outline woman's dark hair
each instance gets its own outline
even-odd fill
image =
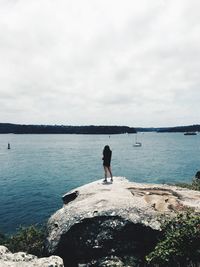
[[[104,148],[104,151],[110,151],[110,148],[107,144]]]

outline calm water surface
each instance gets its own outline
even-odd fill
[[[50,215],[62,206],[61,195],[78,186],[103,178],[102,157],[102,149],[107,143],[113,151],[112,166],[114,176],[122,176],[126,177],[131,181],[153,183],[161,183],[190,182],[196,171],[200,169],[200,135],[194,136],[185,136],[181,133],[141,133],[137,135],[137,140],[142,142],[143,147],[133,147],[135,140],[135,134],[112,135],[109,139],[109,135],[16,135],[12,134],[0,135],[0,231],[8,233],[14,232],[19,225],[29,225],[33,223],[41,223],[48,219]],[[9,141],[11,145],[11,150],[6,149]]]

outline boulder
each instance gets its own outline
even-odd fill
[[[63,262],[63,261],[60,257],[56,256],[54,256],[43,258],[37,258],[36,256],[25,253],[24,252],[12,253],[4,246],[0,246],[0,267],[64,267]]]
[[[100,262],[107,257],[115,257],[119,258],[119,262],[131,257],[136,258],[136,264],[154,247],[160,235],[160,227],[163,216],[173,217],[178,211],[183,211],[189,208],[195,211],[200,211],[200,192],[174,186],[155,184],[145,184],[130,182],[126,179],[122,177],[114,177],[114,183],[104,183],[100,180],[94,182],[75,189],[63,196],[63,200],[66,204],[51,217],[48,222],[48,229],[47,248],[49,253],[58,255],[63,258],[65,266],[76,266],[91,262]]]

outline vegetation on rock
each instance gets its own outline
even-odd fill
[[[160,266],[196,266],[192,264],[196,264],[200,262],[200,214],[189,212],[185,213],[181,213],[174,218],[165,222],[162,226],[162,230],[163,234],[161,239],[158,243],[155,248],[146,258],[147,262],[150,264],[157,264]]]
[[[32,225],[28,227],[20,227],[18,231],[15,235],[10,236],[6,236],[2,234],[0,234],[0,245],[6,246],[12,253],[21,251],[41,257],[44,256],[45,248],[45,239],[46,235],[44,229],[35,225]]]
[[[175,185],[181,187],[185,188],[189,188],[188,189],[200,191],[200,179],[198,179],[194,178],[191,184],[185,183],[178,183]]]

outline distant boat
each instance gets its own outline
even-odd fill
[[[136,143],[132,146],[137,147],[141,147],[142,145],[142,143],[140,142],[134,142]]]
[[[137,136],[136,134],[135,143],[132,145],[135,147],[141,147],[142,145],[142,143],[137,141]]]
[[[197,133],[195,132],[185,132],[184,135],[197,135]]]

